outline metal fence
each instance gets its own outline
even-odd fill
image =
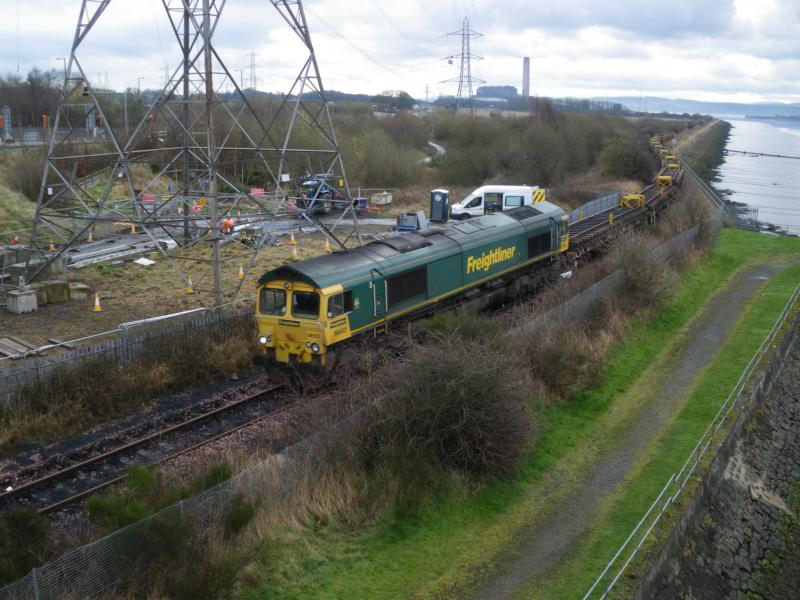
[[[569,213],[569,225],[591,217],[619,205],[621,197],[621,193],[612,193],[593,200],[575,209]]]
[[[624,272],[620,270],[607,276],[583,291],[573,296],[564,303],[549,310],[532,320],[509,332],[509,337],[532,334],[543,326],[561,323],[581,321],[589,314],[598,299],[608,297],[619,289],[623,285],[625,278]],[[676,251],[685,252],[692,248],[700,231],[700,224],[694,227],[660,245],[655,251],[667,256]]]
[[[149,541],[161,535],[164,528],[175,531],[177,525],[188,531],[193,542],[201,542],[215,526],[221,525],[234,507],[241,502],[253,503],[263,511],[282,511],[305,481],[313,481],[321,463],[318,459],[326,447],[337,440],[346,440],[348,428],[354,426],[370,409],[365,407],[324,432],[317,434],[268,457],[237,475],[191,498],[180,501],[144,519],[70,552],[33,570],[25,577],[0,589],[0,600],[51,600],[67,598],[85,599],[106,597],[119,590],[146,567]]]
[[[672,475],[630,534],[582,598],[586,600],[596,596],[607,598],[669,508],[680,496],[689,480],[695,473],[702,459],[711,448],[721,429],[732,411],[740,407],[742,395],[747,383],[761,361],[773,346],[773,342],[792,312],[793,307],[800,297],[800,285],[798,285],[786,305],[782,313],[746,366],[733,389],[721,405],[714,417],[678,471]],[[780,366],[779,361],[770,366],[756,385],[754,394],[763,394],[777,375]],[[779,356],[786,353],[792,341],[788,335],[777,352]]]
[[[183,524],[200,541],[213,527],[223,522],[237,502],[246,501],[256,503],[262,511],[279,511],[284,509],[303,483],[313,479],[321,464],[318,459],[326,445],[334,441],[347,439],[347,428],[355,425],[371,408],[365,407],[330,428],[268,457],[225,482],[215,486],[190,499],[183,500],[149,517],[84,546],[75,549],[33,570],[23,578],[0,589],[0,600],[47,600],[59,598],[93,598],[104,597],[123,587],[144,565],[148,540],[157,535],[164,524]],[[562,305],[551,310],[525,325],[514,330],[511,335],[530,334],[543,324],[560,319],[583,319],[595,301],[621,285],[623,274],[617,271]],[[131,331],[136,327],[151,323],[146,319],[114,330],[115,338],[94,352],[118,352],[121,360],[132,360],[137,350],[132,346],[149,338],[145,335],[132,338]],[[699,225],[660,246],[662,252],[670,252],[677,248],[689,249],[697,237]],[[25,369],[40,378],[41,372],[92,354],[92,350],[80,350],[77,354]],[[224,317],[212,313],[190,321],[192,328],[204,327]],[[605,577],[613,565],[613,560],[597,581]],[[687,459],[689,475],[696,463]],[[159,335],[167,335],[170,329],[161,327]],[[174,325],[173,332],[188,325]],[[245,315],[250,308],[240,308],[241,313]]]
[[[253,305],[240,304],[253,299],[249,297],[216,309],[199,308],[122,324],[116,329],[69,341],[43,347],[31,352],[55,351],[61,346],[78,346],[73,349],[42,356],[35,355],[19,359],[8,357],[0,358],[0,403],[11,401],[22,386],[43,382],[61,368],[74,367],[85,361],[112,359],[123,365],[132,363],[146,348],[148,343],[162,337],[184,335],[190,332],[215,327],[233,320],[253,318]]]

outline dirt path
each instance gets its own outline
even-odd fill
[[[699,376],[739,318],[746,306],[755,296],[767,280],[784,268],[786,264],[766,264],[749,268],[735,276],[732,281],[705,305],[705,310],[691,325],[683,342],[669,358],[662,372],[671,374],[654,383],[656,387],[649,404],[620,439],[616,449],[597,460],[587,472],[580,476],[567,496],[570,500],[559,504],[538,520],[539,524],[520,534],[519,545],[512,558],[499,573],[475,590],[471,597],[477,600],[508,598],[521,586],[540,577],[557,566],[559,561],[588,534],[600,508],[606,499],[625,479],[634,467],[639,456],[683,403],[693,381]]]

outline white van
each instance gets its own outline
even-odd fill
[[[451,206],[451,219],[464,219],[475,216],[480,216],[485,214],[533,204],[533,194],[540,189],[539,186],[486,185],[476,189],[463,200]]]

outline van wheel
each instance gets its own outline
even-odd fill
[[[461,215],[460,220],[465,220],[469,219],[471,215],[467,213],[465,213]]]

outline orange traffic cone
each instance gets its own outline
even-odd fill
[[[136,235],[137,233],[135,227],[135,223],[131,222],[130,227],[130,234],[132,235]]]
[[[326,236],[324,250],[327,253],[331,253],[332,251],[332,249],[328,238]]]
[[[186,293],[188,294],[192,294],[194,293],[192,281],[190,277],[188,277],[187,280],[187,284]]]
[[[239,266],[238,277],[239,280],[243,280],[245,278],[245,274],[243,268],[244,267],[240,264]]]
[[[15,235],[12,241],[12,245],[17,245],[19,242],[19,236],[17,235]]]
[[[296,245],[293,245],[292,248],[291,260],[294,261],[298,261],[299,257]]]
[[[293,232],[291,233],[290,234],[290,239],[289,244],[293,246],[296,246],[297,243],[294,236]]]
[[[54,243],[51,239],[49,243],[49,250],[50,252],[54,252],[56,251],[56,247]]]
[[[92,243],[94,242],[93,237],[93,233],[91,228],[90,227],[88,237],[86,241],[88,243]]]
[[[95,293],[94,305],[93,312],[101,312],[102,310],[101,306],[100,301],[99,293]]]

